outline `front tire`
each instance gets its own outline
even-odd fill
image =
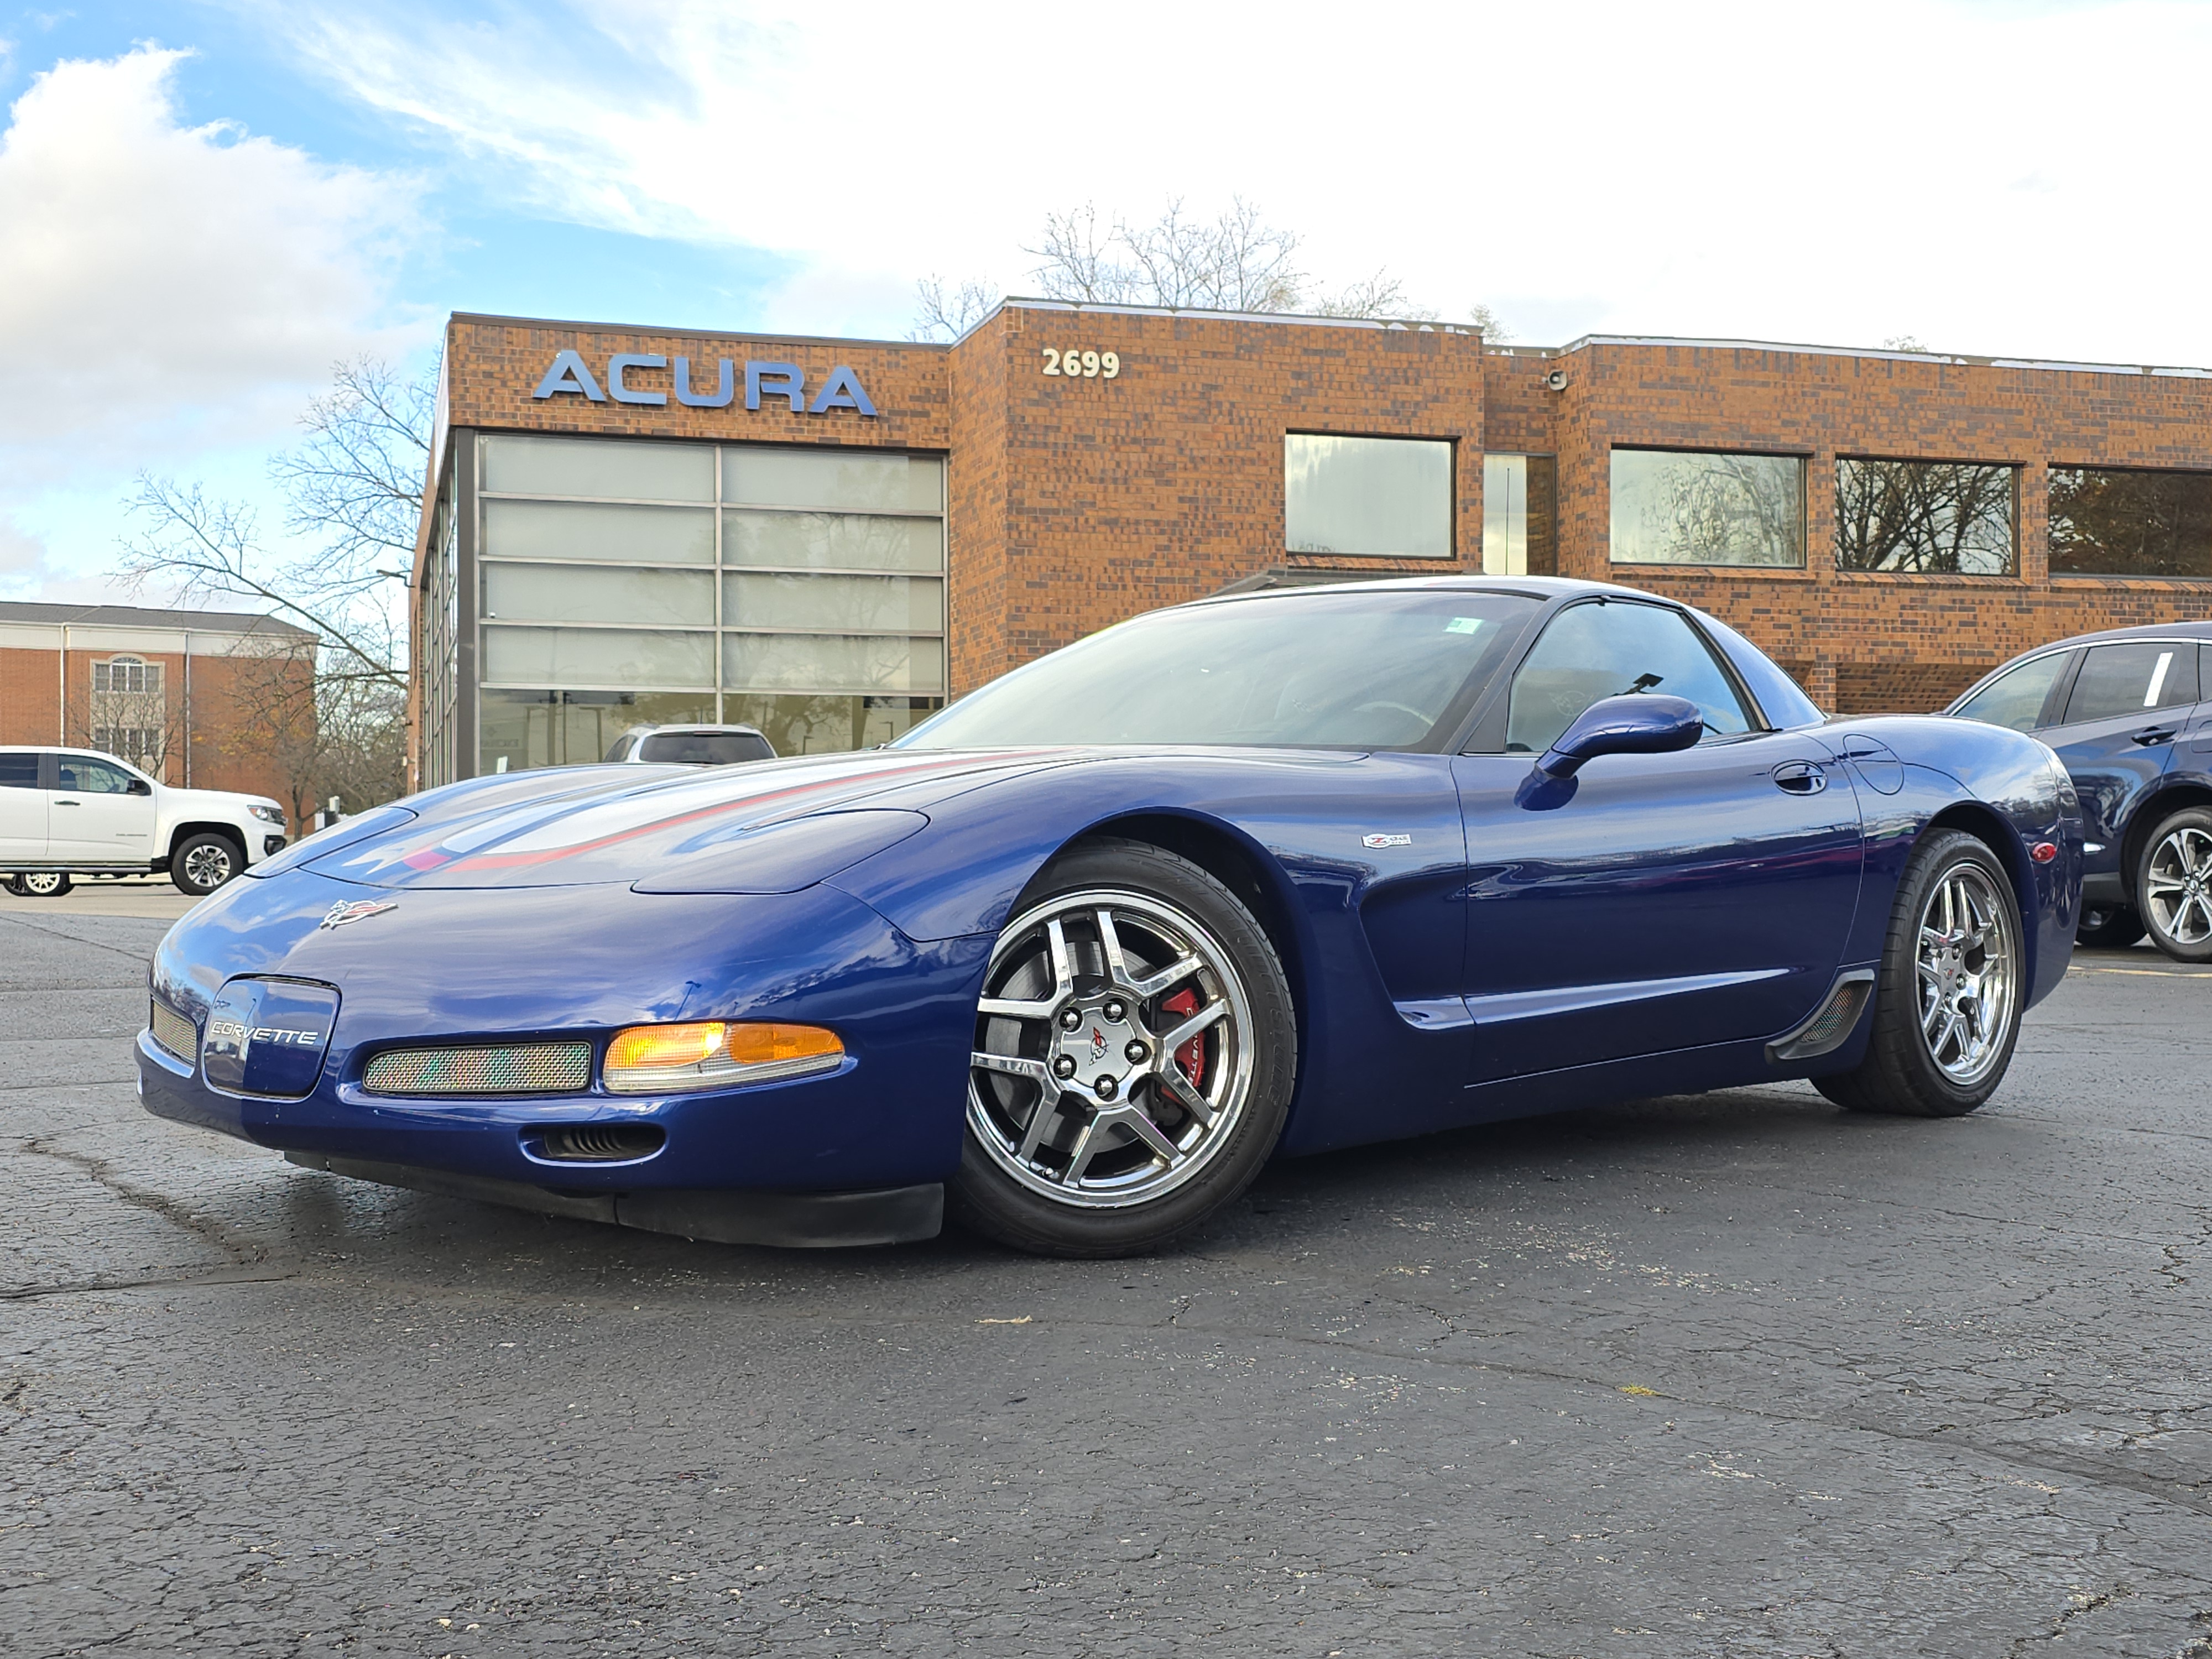
[[[208,895],[235,878],[245,866],[242,850],[227,836],[205,833],[190,836],[178,846],[171,859],[170,869],[173,883],[185,895],[197,898]]]
[[[1200,1224],[1239,1194],[1261,1169],[1280,1136],[1297,1071],[1297,1028],[1285,976],[1264,930],[1230,889],[1197,865],[1150,844],[1101,838],[1062,854],[1034,884],[994,946],[977,1013],[962,1164],[947,1192],[955,1218],[997,1241],[1037,1254],[1097,1259],[1153,1250]]]
[[[2157,825],[2148,839],[2138,866],[2136,890],[2147,931],[2156,947],[2172,959],[2192,963],[2212,961],[2212,810],[2199,807],[2173,812]]]
[[[1820,1092],[1847,1110],[1932,1116],[1960,1116],[1978,1109],[1994,1093],[2009,1066],[2024,1007],[2026,960],[2021,919],[2008,876],[1986,842],[1964,832],[1941,830],[1926,837],[1914,853],[1898,889],[1878,976],[1869,1051],[1850,1073],[1814,1079]]]

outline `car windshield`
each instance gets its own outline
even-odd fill
[[[655,733],[643,739],[640,758],[642,762],[719,765],[739,763],[773,757],[773,751],[763,738],[750,732],[686,732]]]
[[[1089,637],[981,688],[906,736],[897,746],[930,749],[1073,744],[1174,744],[1300,747],[1414,748],[1449,735],[1497,672],[1510,642],[1541,605],[1526,595],[1472,590],[1338,590],[1181,608],[1151,613]]]

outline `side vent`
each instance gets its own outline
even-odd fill
[[[1823,1055],[1842,1046],[1850,1037],[1873,994],[1875,975],[1871,969],[1855,969],[1839,975],[1822,1004],[1806,1022],[1766,1047],[1765,1054],[1770,1065],[1792,1063]]]
[[[548,1127],[537,1132],[538,1146],[532,1149],[541,1158],[554,1161],[585,1163],[617,1163],[640,1160],[657,1153],[665,1143],[665,1132],[656,1125],[586,1123]]]

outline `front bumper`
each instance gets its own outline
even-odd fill
[[[241,1138],[337,1173],[713,1238],[763,1243],[881,1242],[934,1232],[942,1181],[958,1165],[973,1009],[988,940],[915,944],[856,899],[824,887],[789,895],[656,897],[616,887],[408,892],[398,908],[331,930],[318,925],[336,900],[385,896],[380,890],[297,871],[232,883],[178,923],[156,954],[153,993],[202,1032],[222,986],[239,975],[303,980],[336,988],[340,999],[322,1069],[303,1100],[229,1093],[143,1031],[137,1044],[143,1102],[155,1115]],[[597,1081],[596,1056],[623,1026],[679,1018],[774,1018],[830,1026],[847,1044],[844,1065],[817,1077],[690,1094],[612,1097]],[[361,1080],[368,1059],[395,1046],[557,1039],[589,1041],[596,1055],[592,1083],[574,1094],[410,1098],[368,1093]],[[654,1126],[665,1136],[658,1151],[623,1162],[585,1162],[545,1156],[546,1129],[587,1123]]]

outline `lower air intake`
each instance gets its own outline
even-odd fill
[[[415,1097],[577,1093],[588,1088],[592,1051],[586,1042],[562,1042],[522,1045],[397,1049],[378,1054],[369,1061],[362,1075],[362,1088],[370,1094]]]
[[[1874,975],[1870,970],[1856,970],[1840,975],[1820,1008],[1801,1026],[1767,1047],[1766,1056],[1770,1063],[1787,1063],[1818,1057],[1841,1047],[1851,1035],[1874,991]]]
[[[648,1157],[659,1151],[665,1140],[665,1132],[655,1126],[632,1124],[584,1124],[549,1127],[542,1132],[537,1154],[547,1159],[572,1162],[627,1162]]]
[[[195,1061],[198,1034],[194,1023],[154,998],[150,1002],[149,1028],[156,1044],[176,1058],[189,1064]]]

